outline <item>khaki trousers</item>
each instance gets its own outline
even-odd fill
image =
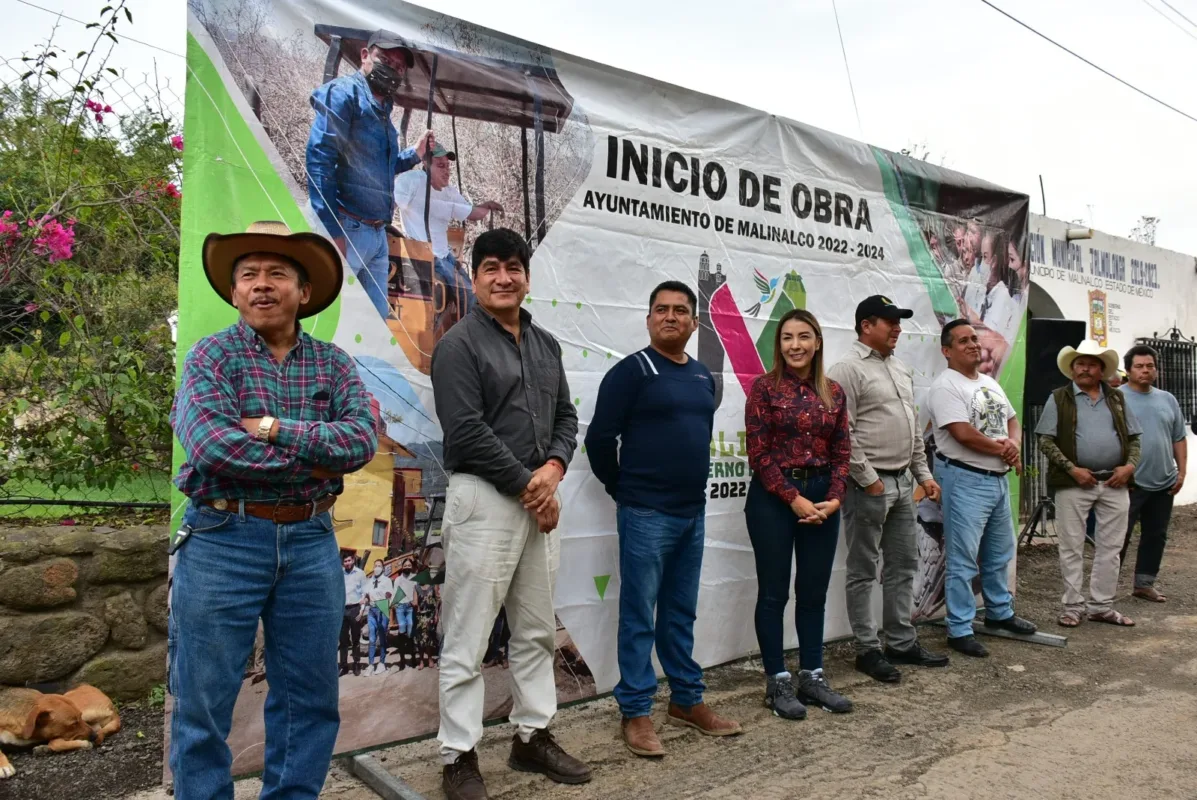
[[[518,499],[501,494],[488,482],[467,474],[454,473],[450,478],[442,527],[446,577],[442,590],[441,609],[444,637],[439,676],[440,729],[439,734],[441,760],[447,765],[475,747],[482,734],[485,692],[481,668],[491,630],[501,606],[505,605],[510,628],[509,657],[513,686],[513,706],[509,718],[525,741],[537,730],[546,728],[556,711],[556,690],[553,664],[556,632],[553,591],[559,560],[559,533],[541,534],[534,516],[522,507]]]
[[[1120,562],[1120,551],[1126,534],[1129,505],[1129,492],[1127,488],[1112,488],[1100,482],[1096,487],[1058,489],[1055,496],[1059,556],[1064,586],[1062,602],[1065,611],[1081,612],[1085,607],[1085,597],[1083,593],[1085,532],[1090,508],[1095,511],[1096,521],[1094,558],[1090,577],[1088,613],[1101,613],[1111,608],[1116,594]]]

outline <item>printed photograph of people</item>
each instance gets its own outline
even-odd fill
[[[447,485],[440,426],[416,387],[430,375],[432,351],[443,335],[469,314],[475,302],[469,255],[475,237],[496,226],[516,229],[534,250],[589,172],[594,137],[584,112],[560,83],[550,52],[411,5],[395,10],[391,28],[355,28],[351,10],[331,6],[319,20],[285,15],[285,4],[256,0],[191,0],[189,8],[212,39],[282,161],[291,190],[306,205],[313,230],[329,237],[343,256],[349,282],[340,298],[363,291],[397,346],[388,360],[358,356],[358,370],[370,394],[379,444],[376,456],[360,471],[348,476],[332,515],[347,592],[339,644],[341,716],[337,753],[436,732],[438,677],[444,634],[440,606],[445,559],[441,536]],[[263,709],[266,696],[264,645],[259,635],[235,711],[229,743],[235,756],[234,775],[261,769],[264,743]],[[484,663],[487,720],[507,715],[512,704],[506,609],[493,619]],[[594,679],[566,629],[558,620],[554,664],[560,703],[595,694]]]

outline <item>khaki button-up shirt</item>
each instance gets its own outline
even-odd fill
[[[860,487],[867,487],[878,480],[877,470],[900,470],[909,466],[918,484],[933,478],[927,463],[922,437],[918,431],[911,370],[896,356],[885,357],[859,341],[855,341],[845,356],[828,370],[828,376],[839,384],[845,392],[850,425],[852,449],[850,476]]]

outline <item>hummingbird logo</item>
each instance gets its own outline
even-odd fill
[[[772,301],[775,296],[777,286],[780,280],[780,276],[768,280],[757,268],[753,276],[754,284],[761,294],[758,302],[749,308],[743,310],[743,313],[756,317],[763,305]]]

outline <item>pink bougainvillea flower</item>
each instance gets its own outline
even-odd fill
[[[170,137],[170,143],[173,148],[178,151],[183,151],[184,147],[184,140],[182,135],[177,134]]]
[[[106,105],[102,108],[103,113],[114,113],[114,111],[110,105]]]
[[[25,313],[32,313],[36,312],[39,308],[37,304],[33,302],[28,302],[24,307]]]
[[[50,262],[54,262],[66,260],[72,258],[75,235],[71,222],[64,226],[55,219],[43,218],[40,227],[34,240],[33,250],[35,254],[48,256]]]
[[[181,193],[175,184],[173,182],[167,184],[163,192],[169,197],[175,199],[181,198]]]
[[[97,112],[101,111],[102,107],[96,101],[88,99],[85,103],[85,107],[88,111]]]

